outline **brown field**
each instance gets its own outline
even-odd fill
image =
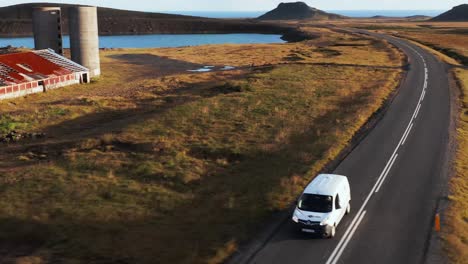
[[[277,45],[231,45],[139,50],[110,50],[101,52],[103,76],[89,85],[74,86],[14,100],[0,102],[0,135],[15,130],[19,132],[45,132],[45,139],[28,139],[2,146],[0,157],[0,239],[1,243],[0,262],[77,263],[219,263],[259,228],[257,224],[268,218],[272,212],[287,207],[310,179],[347,144],[354,134],[383,103],[396,86],[400,77],[402,58],[395,49],[386,43],[356,35],[322,31],[319,38],[301,43]],[[207,65],[217,66],[216,71],[205,73],[186,72]],[[237,66],[234,70],[222,71],[218,68],[226,65]]]
[[[441,30],[425,32],[400,32],[395,35],[412,40],[413,40],[438,51],[454,59],[460,63],[464,65],[468,65],[468,24],[467,27],[463,29],[463,33],[459,33],[455,30]],[[455,33],[448,33],[453,32]]]

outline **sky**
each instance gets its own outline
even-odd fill
[[[276,7],[280,2],[289,2],[286,0],[155,0],[134,0],[132,1],[124,0],[31,0],[27,1],[13,0],[0,0],[0,6],[5,6],[23,3],[34,2],[44,2],[67,3],[93,5],[124,9],[146,11],[259,11],[270,10]],[[302,0],[311,6],[324,10],[447,10],[459,4],[468,3],[468,0],[311,0],[313,1]]]

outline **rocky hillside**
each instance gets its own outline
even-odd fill
[[[445,21],[449,22],[450,21],[455,22],[468,21],[468,4],[463,4],[458,6],[457,6],[446,12],[432,19],[431,21]]]
[[[320,20],[343,19],[347,17],[330,13],[308,6],[305,2],[295,2],[293,3],[282,3],[275,9],[263,15],[258,18],[260,20],[302,20],[307,19]]]
[[[269,33],[293,35],[290,28],[286,28],[272,23],[262,23],[255,20],[225,20],[166,14],[130,11],[98,7],[99,31],[100,35],[144,34],[151,34],[164,33],[168,34],[197,33]],[[5,7],[0,7],[0,36],[4,37],[19,36],[32,36],[32,13],[33,7],[50,6],[57,6],[62,8],[62,14],[64,34],[68,34],[68,8],[70,5],[63,4],[43,3],[35,3],[31,4],[23,4]]]
[[[0,16],[1,20],[9,20],[13,19],[22,20],[28,20],[32,19],[32,9],[35,7],[46,7],[50,6],[62,8],[62,15],[64,19],[68,19],[68,7],[73,6],[69,4],[43,3],[28,3],[26,4],[22,4],[4,7],[0,7]],[[196,17],[183,16],[179,15],[174,15],[158,13],[151,13],[132,11],[98,7],[98,14],[99,18],[109,18],[117,16],[120,18],[127,18],[132,17],[158,19],[175,19],[179,18],[188,19],[196,19]]]

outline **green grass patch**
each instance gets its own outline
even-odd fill
[[[20,129],[26,126],[26,124],[20,121],[15,120],[14,118],[8,115],[1,115],[0,118],[0,134],[5,134],[10,132],[14,130]]]

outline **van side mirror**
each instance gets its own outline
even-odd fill
[[[295,204],[297,207],[298,203],[298,200],[295,200],[294,202],[294,206]]]
[[[335,200],[335,208],[337,209],[341,209],[341,204],[339,195],[336,195]]]

